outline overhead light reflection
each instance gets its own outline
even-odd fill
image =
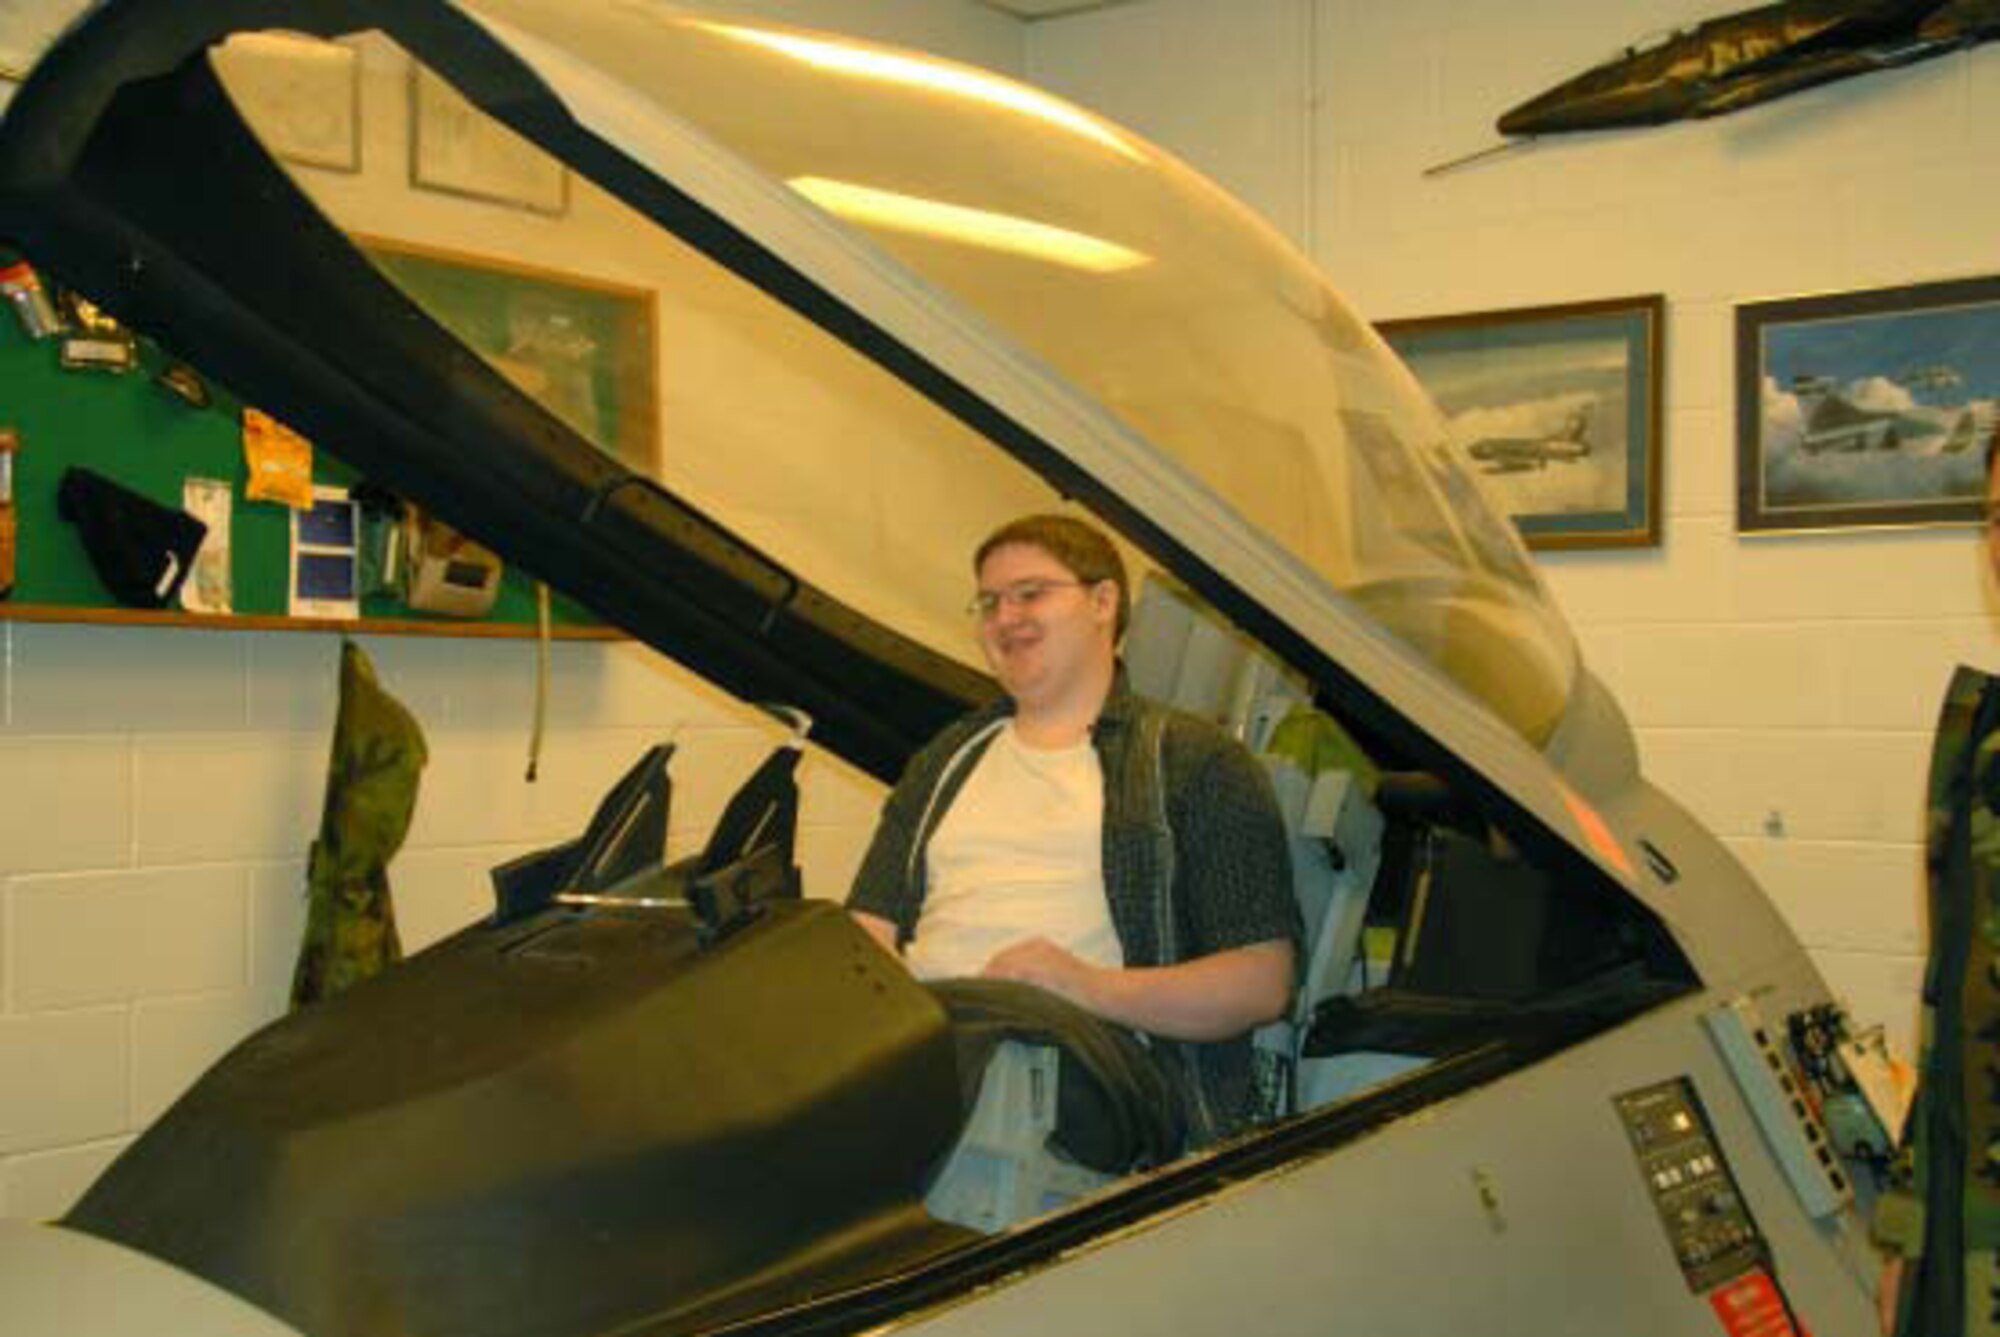
[[[852,222],[946,239],[1098,273],[1114,273],[1152,263],[1149,255],[1089,235],[1022,218],[819,177],[793,177],[787,184],[826,210]]]
[[[753,27],[698,20],[696,26],[737,41],[775,51],[815,67],[901,85],[931,89],[1027,115],[1110,148],[1128,158],[1138,159],[1141,155],[1127,140],[1099,119],[1063,101],[1007,79],[973,69],[909,55],[867,48],[842,41],[775,32]]]

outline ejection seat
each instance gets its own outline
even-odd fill
[[[1254,1040],[1263,1116],[1280,1117],[1325,1101],[1327,1092],[1357,1081],[1353,1062],[1306,1060],[1300,1049],[1318,1004],[1355,986],[1365,910],[1377,868],[1382,819],[1365,792],[1365,780],[1353,767],[1307,768],[1266,751],[1288,720],[1312,726],[1306,693],[1269,654],[1157,578],[1146,584],[1137,600],[1122,656],[1135,691],[1220,723],[1266,759],[1291,844],[1293,883],[1305,931],[1298,989],[1288,1015],[1258,1030]],[[926,1207],[939,1219],[991,1232],[1068,1205],[1139,1165],[1080,1164],[1059,1128],[1074,1061],[1066,1066],[1064,1052],[1048,1045],[1008,1041],[992,1052],[960,1142],[933,1181]]]

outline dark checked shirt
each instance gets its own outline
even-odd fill
[[[1301,942],[1301,924],[1291,882],[1287,839],[1268,778],[1247,749],[1213,725],[1132,693],[1121,668],[1091,735],[1104,778],[1102,869],[1111,916],[1128,967],[1175,964],[1272,939]],[[891,794],[847,901],[848,907],[893,922],[903,945],[914,935],[926,892],[926,847],[1013,703],[1004,699],[950,725],[913,757]],[[1251,1042],[1247,1035],[1211,1044],[1152,1038],[1154,1053],[1188,1092],[1188,1125],[1198,1146],[1237,1130],[1253,1108]]]

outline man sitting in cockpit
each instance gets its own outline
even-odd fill
[[[1115,649],[1130,617],[1127,575],[1116,549],[1098,529],[1066,516],[1031,516],[1001,527],[974,554],[977,592],[971,604],[982,648],[1007,697],[948,726],[912,759],[891,795],[847,902],[858,921],[923,980],[984,976],[1036,985],[1107,1021],[1153,1036],[1153,1052],[1183,1091],[1188,1134],[1197,1146],[1236,1130],[1254,1107],[1250,1031],[1287,1011],[1301,926],[1291,883],[1285,832],[1265,772],[1243,746],[1213,725],[1138,696],[1128,686]]]

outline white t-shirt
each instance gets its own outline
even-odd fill
[[[1041,935],[1093,965],[1120,967],[1125,964],[1105,893],[1102,866],[1103,782],[1099,757],[1089,741],[1051,752],[1024,746],[1010,721],[996,735],[967,778],[926,846],[926,894],[914,936],[906,950],[907,966],[920,980],[976,976],[995,953],[1015,942]]]

